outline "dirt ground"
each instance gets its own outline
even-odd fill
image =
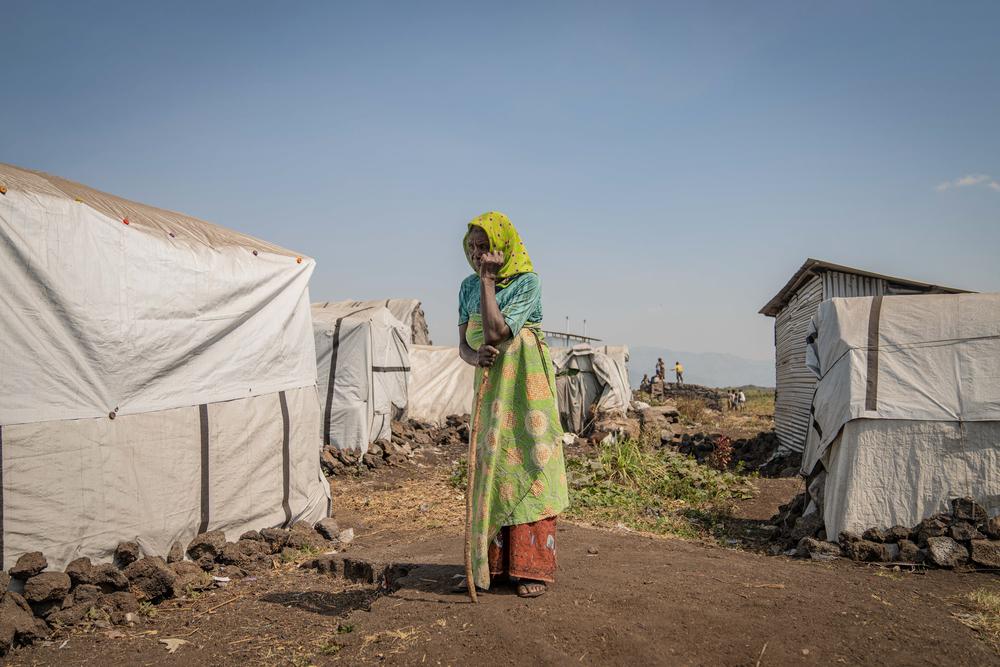
[[[899,572],[842,561],[821,563],[769,556],[715,545],[562,523],[558,531],[559,582],[542,598],[523,601],[506,588],[482,595],[478,606],[449,591],[455,576],[462,574],[461,495],[448,485],[443,465],[423,465],[394,470],[392,475],[333,480],[340,524],[356,526],[358,538],[346,551],[355,558],[416,565],[391,593],[290,565],[198,597],[166,602],[132,628],[109,628],[59,635],[41,645],[14,651],[7,664],[276,665],[375,664],[425,665],[500,664],[550,664],[783,665],[787,664],[1000,665],[1000,654],[961,619],[967,612],[961,597],[970,590],[1000,583],[996,576],[943,571]],[[799,489],[798,480],[761,480],[759,494],[738,510],[742,521],[762,521]],[[170,654],[168,639],[183,640]]]

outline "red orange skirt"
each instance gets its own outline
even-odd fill
[[[555,536],[556,530],[556,516],[534,522],[502,527],[496,537],[490,542],[488,553],[490,573],[493,578],[504,574],[513,577],[550,582],[554,582],[556,566]]]

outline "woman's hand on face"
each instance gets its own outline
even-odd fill
[[[478,366],[488,368],[494,364],[499,354],[499,350],[495,347],[484,344],[478,350]]]
[[[487,279],[495,280],[498,272],[503,265],[505,260],[502,250],[496,252],[488,252],[481,255],[480,260],[480,278]]]

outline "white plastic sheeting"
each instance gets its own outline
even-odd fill
[[[1000,421],[965,422],[873,419],[859,419],[848,422],[822,459],[827,472],[823,508],[826,531],[833,540],[844,529],[859,533],[870,527],[888,528],[897,525],[912,527],[928,516],[948,510],[951,498],[970,496],[985,506],[991,514],[1000,513]]]
[[[319,470],[320,421],[314,349],[307,285],[315,262],[276,246],[191,217],[125,200],[46,174],[0,164],[0,182],[7,190],[0,198],[0,348],[0,566],[27,550],[42,550],[56,568],[78,554],[106,559],[120,540],[138,540],[147,553],[164,555],[174,540],[187,540],[198,531],[220,529],[229,533],[302,519],[316,520],[328,511],[329,489]]]
[[[391,437],[391,419],[402,415],[407,406],[407,385],[410,372],[408,328],[382,305],[356,306],[356,302],[314,303],[312,310],[319,382],[320,403],[323,407],[323,441],[343,450],[367,452],[369,443]]]
[[[410,351],[411,373],[409,386],[407,416],[412,419],[442,426],[449,414],[471,414],[475,369],[460,358],[458,347],[413,345]]]
[[[408,343],[430,345],[429,333],[421,302],[415,299],[397,298],[391,298],[380,300],[346,301],[338,302],[354,308],[384,307],[389,309],[393,316],[406,327],[407,334],[406,339]]]
[[[876,419],[959,421],[991,421],[1000,419],[1000,293],[839,298],[824,301],[813,319],[807,341],[806,364],[820,378],[813,401],[813,419],[808,436],[802,469],[810,469],[846,422],[857,418]]]
[[[814,319],[807,342],[807,364],[819,378],[802,468],[804,475],[817,472],[820,462],[827,471],[824,499],[824,518],[828,534],[871,527],[910,526],[945,508],[952,497],[970,495],[996,512],[1000,504],[1000,294],[963,294],[840,298],[823,301]]]
[[[613,348],[617,353],[616,357],[582,343],[572,348],[552,348],[551,354],[557,377],[557,393],[560,415],[565,429],[578,433],[584,430],[591,419],[592,408],[594,412],[625,414],[631,401],[627,367],[619,358],[627,358],[627,348]]]
[[[550,348],[555,371],[577,372],[557,379],[557,394],[561,416],[578,415],[570,419],[572,424],[578,424],[581,416],[589,414],[590,407],[596,404],[598,410],[623,413],[627,410],[631,396],[625,363],[612,356],[583,345],[572,348]],[[474,368],[460,359],[457,347],[425,346],[416,345],[411,348],[411,376],[407,417],[435,424],[443,424],[448,414],[470,414],[473,400]],[[627,349],[611,348],[621,358],[627,358]]]
[[[135,540],[146,554],[165,556],[175,540],[185,545],[202,530],[222,530],[233,540],[246,530],[289,524],[300,519],[313,523],[329,513],[329,489],[318,466],[319,405],[314,386],[231,401],[208,404],[204,409],[194,406],[118,417],[40,422],[2,427],[4,562],[8,566],[25,551],[43,551],[52,569],[62,569],[70,560],[82,556],[109,561],[119,541]]]
[[[123,217],[114,218],[90,205],[90,190],[77,186],[74,198],[40,176],[0,164],[0,180],[9,190],[0,197],[0,299],[4,314],[0,319],[0,397],[0,425],[50,420],[107,417],[109,413],[130,414],[236,399],[314,384],[315,368],[307,286],[315,261],[272,252],[268,244],[204,223],[197,237],[189,236],[195,219],[180,215],[176,232],[169,231],[169,212],[157,210],[157,225],[145,224],[147,207],[96,192],[103,209],[113,209]],[[40,182],[39,189],[21,190],[16,184]]]

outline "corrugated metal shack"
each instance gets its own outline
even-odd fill
[[[812,398],[817,380],[805,366],[805,342],[808,325],[821,301],[837,297],[949,293],[962,293],[967,291],[870,272],[809,258],[779,292],[758,312],[775,319],[776,376],[775,427],[782,452],[802,451],[805,444]]]

